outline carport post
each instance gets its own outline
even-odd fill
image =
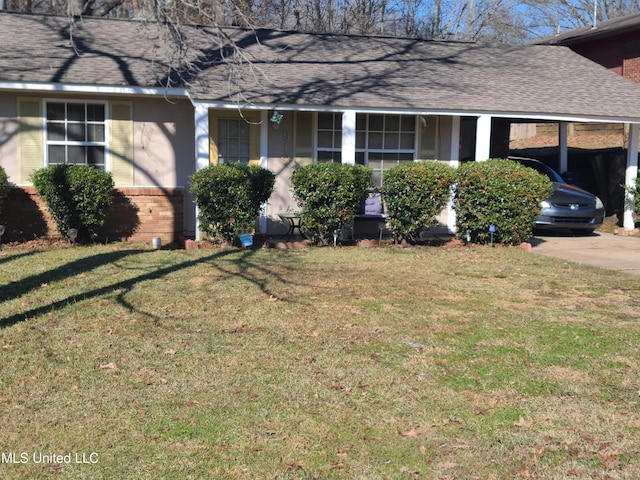
[[[638,124],[629,124],[629,137],[627,151],[627,164],[625,178],[625,185],[633,188],[635,185],[635,181],[638,174],[638,148],[639,126]],[[635,228],[634,209],[634,200],[630,194],[625,191],[624,214],[623,226],[625,230],[632,230]]]
[[[561,174],[564,174],[568,169],[568,122],[559,122],[559,163],[558,167]]]

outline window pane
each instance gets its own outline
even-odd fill
[[[382,149],[383,147],[383,137],[382,133],[369,133],[369,138],[368,136],[369,141],[368,146],[369,149]]]
[[[75,123],[73,124],[68,124],[67,127],[68,141],[81,142],[85,141],[85,124],[80,124]]]
[[[47,120],[65,120],[65,103],[47,103]]]
[[[222,119],[220,119],[218,123],[218,133],[219,137],[227,137],[228,135],[228,120]]]
[[[330,130],[334,128],[333,122],[334,118],[333,119],[334,115],[331,113],[319,113],[318,116],[318,128],[321,129],[326,130]]]
[[[49,164],[60,164],[65,163],[65,146],[51,145],[48,148],[48,160]]]
[[[239,128],[238,121],[230,120],[228,123],[228,136],[231,137],[238,137],[239,133]]]
[[[365,165],[365,153],[363,152],[356,152],[355,157],[355,163],[361,165]]]
[[[341,157],[339,152],[323,151],[319,151],[318,154],[318,162],[321,163],[333,162],[340,163],[341,161]]]
[[[53,141],[65,141],[65,131],[64,124],[60,123],[47,123],[47,132],[48,140]]]
[[[333,136],[332,132],[323,131],[319,131],[318,134],[318,147],[323,148],[332,148],[333,146]]]
[[[218,143],[218,150],[219,156],[227,157],[228,153],[228,143],[226,139],[221,139]]]
[[[242,137],[249,137],[250,126],[248,122],[242,120],[240,121],[239,122],[239,136]]]
[[[357,132],[356,135],[356,148],[358,148],[362,149],[366,148],[366,133],[364,132]]]
[[[342,133],[339,129],[338,131],[335,131],[334,138],[334,148],[341,148],[342,142]]]
[[[356,130],[359,131],[364,131],[366,130],[366,126],[367,116],[366,114],[357,114],[356,117]]]
[[[72,164],[86,164],[85,147],[83,146],[68,146],[68,156],[67,163]]]
[[[67,121],[76,121],[85,122],[85,104],[77,104],[71,103],[67,105]]]
[[[102,122],[105,120],[104,105],[98,104],[87,104],[87,121]]]
[[[104,124],[87,124],[88,141],[93,142],[104,142],[105,138],[104,131]]]
[[[369,131],[383,131],[384,127],[384,116],[382,115],[370,115],[369,118]]]
[[[400,117],[398,116],[393,115],[389,115],[385,117],[385,130],[387,131],[391,131],[395,132],[399,131],[400,123]]]
[[[238,142],[230,142],[228,146],[228,154],[230,158],[237,158],[239,155],[239,150],[240,150]]]
[[[239,155],[240,157],[248,159],[249,157],[249,147],[248,143],[240,143],[238,147],[239,149]]]
[[[399,147],[399,135],[396,133],[386,133],[384,137],[384,148],[387,149],[398,149]]]
[[[415,138],[413,133],[403,133],[400,137],[400,148],[403,149],[412,149],[415,147],[414,140],[415,142],[414,137]]]
[[[93,146],[91,147],[87,147],[87,164],[93,166],[100,166],[100,167],[104,166],[104,147],[97,147]]]
[[[404,132],[415,132],[415,118],[412,116],[402,116],[401,121],[401,130]]]

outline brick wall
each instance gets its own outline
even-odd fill
[[[161,237],[163,246],[181,239],[184,228],[184,193],[182,189],[144,188],[133,187],[115,189],[115,200],[100,236],[99,241],[117,241],[150,242],[155,237]],[[56,226],[46,208],[45,204],[37,195],[33,186],[11,188],[1,219],[7,228],[2,242],[33,240],[41,237],[60,238]]]

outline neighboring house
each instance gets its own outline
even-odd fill
[[[597,23],[595,27],[591,26],[579,28],[538,40],[537,44],[566,46],[575,52],[597,63],[618,74],[640,84],[640,12]]]
[[[189,47],[181,60],[167,45],[164,27],[154,23],[94,18],[70,20],[65,17],[0,12],[0,161],[15,186],[3,220],[10,236],[26,238],[47,230],[46,217],[28,179],[35,168],[62,162],[89,164],[112,172],[118,190],[118,206],[109,226],[108,237],[147,241],[159,235],[165,243],[199,235],[195,207],[188,191],[190,174],[210,164],[233,161],[256,163],[276,173],[276,185],[261,222],[262,231],[272,235],[285,229],[277,215],[297,208],[290,193],[290,176],[296,166],[325,161],[366,164],[373,168],[376,183],[384,171],[401,162],[432,158],[456,166],[462,160],[483,160],[506,152],[509,123],[523,120],[627,123],[630,131],[630,151],[636,152],[640,119],[640,87],[598,66],[567,48],[544,45],[506,46],[377,37],[312,34],[261,29],[179,27]],[[443,226],[453,231],[456,217],[450,209],[441,216]],[[216,36],[233,41],[221,47],[211,39]],[[630,172],[638,156],[629,155]]]

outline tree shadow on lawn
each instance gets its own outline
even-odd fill
[[[17,254],[8,256],[4,256],[0,257],[0,264],[7,263],[16,260],[16,259],[32,255],[38,253],[38,250],[30,250],[32,251],[27,251]],[[3,297],[0,293],[0,301],[3,301]],[[1,244],[0,246],[0,251],[2,251]]]
[[[161,278],[173,272],[200,264],[214,261],[239,251],[230,249],[219,251],[209,256],[196,258],[145,273],[132,278],[70,296],[53,302],[0,319],[0,329],[8,327],[32,317],[63,308],[70,304],[94,298],[120,290],[126,290],[118,295],[118,302],[132,312],[136,309],[123,298],[137,283]],[[86,257],[59,267],[5,286],[0,294],[0,303],[12,299],[25,295],[45,283],[57,281],[90,271],[100,266],[117,261],[129,256],[143,254],[154,255],[155,251],[145,250],[121,250]],[[219,264],[215,266],[228,276],[237,275],[255,284],[267,295],[273,294],[267,289],[267,280],[260,280],[247,273],[249,268],[255,268],[269,275],[271,280],[278,278],[285,281],[277,274],[247,260],[254,255],[255,250],[244,250],[236,262],[240,268],[240,272],[223,269]]]

